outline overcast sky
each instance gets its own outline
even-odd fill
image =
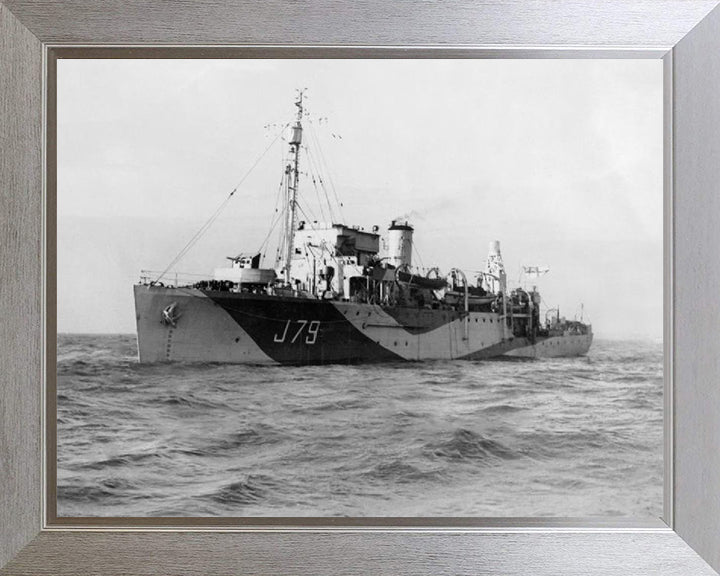
[[[516,282],[520,265],[547,265],[552,270],[538,282],[545,304],[573,318],[582,303],[598,337],[662,337],[662,62],[653,60],[60,60],[58,64],[58,331],[63,332],[135,332],[132,287],[142,269],[162,270],[207,220],[272,141],[280,124],[293,120],[296,89],[307,88],[307,105],[330,175],[342,202],[345,223],[386,228],[392,218],[408,214],[416,229],[417,265],[481,269],[491,240],[500,240],[510,281]],[[278,140],[244,182],[218,221],[176,267],[179,272],[206,273],[226,264],[225,256],[257,250],[267,234],[273,214],[286,144]],[[320,218],[314,189],[305,177],[306,206]]]

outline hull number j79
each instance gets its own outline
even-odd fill
[[[274,342],[279,343],[284,343],[289,340],[290,344],[304,341],[305,344],[312,345],[316,343],[317,338],[320,325],[320,321],[314,320],[315,321],[299,320],[293,321],[287,320],[282,334],[276,333],[274,337]]]

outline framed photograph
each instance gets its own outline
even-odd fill
[[[67,59],[56,50],[57,117],[47,120],[57,139],[56,245],[47,245],[56,268],[57,379],[48,378],[48,396],[57,400],[57,425],[47,444],[56,448],[57,524],[118,521],[123,517],[237,518],[237,523],[321,523],[326,516],[383,526],[425,518],[542,516],[657,521],[662,517],[663,275],[663,61],[650,59],[364,59],[362,50],[338,59],[236,59],[123,59]],[[625,297],[607,298],[615,277]],[[643,294],[641,308],[628,294]]]
[[[9,322],[2,350],[10,366],[4,400],[3,482],[14,488],[0,502],[10,519],[1,559],[6,571],[134,571],[141,557],[153,556],[152,571],[254,572],[335,573],[352,563],[356,571],[521,573],[530,562],[542,573],[708,573],[720,565],[714,536],[720,510],[710,479],[720,477],[716,453],[713,320],[719,311],[706,301],[715,275],[712,179],[718,167],[710,161],[720,110],[712,95],[720,77],[712,50],[720,20],[713,3],[676,4],[673,19],[642,6],[660,24],[649,33],[606,24],[573,48],[549,47],[546,32],[517,25],[515,41],[504,41],[500,26],[472,32],[460,21],[435,33],[452,47],[413,47],[415,30],[389,43],[382,22],[368,35],[327,36],[322,48],[316,19],[307,15],[308,31],[282,46],[252,46],[262,38],[196,28],[214,47],[131,47],[139,38],[75,29],[84,12],[55,31],[28,4],[0,3],[3,39],[11,48],[2,96],[10,105],[3,139],[8,142],[5,265],[14,274],[1,303]],[[587,31],[587,13],[552,7],[570,18],[566,39]],[[610,8],[608,22],[625,20],[640,4]],[[471,33],[487,47],[460,47]],[[467,7],[478,17],[501,8]],[[166,31],[152,41],[167,44],[174,36]],[[277,28],[263,28],[272,45]],[[92,38],[106,46],[82,46]]]

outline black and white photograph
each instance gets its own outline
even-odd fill
[[[59,517],[405,518],[558,517],[661,518],[663,508],[663,69],[661,60],[593,59],[267,59],[60,59],[57,64],[57,511]]]

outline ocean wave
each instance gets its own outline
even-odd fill
[[[477,462],[488,463],[499,460],[507,460],[521,458],[520,454],[514,452],[499,442],[485,437],[480,434],[464,428],[454,430],[451,438],[443,442],[426,444],[426,451],[436,457],[451,460],[471,460]]]
[[[221,404],[203,398],[199,398],[195,395],[189,392],[185,393],[173,392],[168,394],[157,396],[147,400],[151,404],[155,403],[172,407],[181,407],[197,409],[216,409],[221,407]]]
[[[427,418],[428,414],[424,412],[409,410],[401,410],[392,414],[391,420],[395,426],[404,426],[413,425],[422,419]]]
[[[486,407],[481,410],[484,412],[489,413],[493,413],[504,414],[518,412],[524,410],[524,408],[515,405],[505,404],[495,404]]]
[[[133,483],[126,479],[122,478],[116,478],[107,478],[100,481],[100,485],[110,490],[121,490],[125,491],[129,490],[133,490],[137,488],[136,484]]]
[[[221,456],[225,456],[242,448],[253,447],[260,447],[280,442],[284,439],[284,435],[277,430],[269,426],[259,425],[256,427],[238,431],[227,434],[222,437],[197,445],[189,447],[176,449],[173,452],[191,456],[206,457]]]
[[[256,504],[265,498],[269,489],[275,485],[269,477],[261,475],[250,475],[245,478],[228,484],[222,487],[217,491],[207,495],[206,497],[219,504],[244,505]]]
[[[73,502],[105,503],[117,496],[115,490],[97,485],[85,485],[69,484],[71,485],[58,484],[57,489],[57,498],[64,501]]]
[[[625,383],[629,384],[642,383],[646,383],[647,381],[652,379],[652,375],[644,374],[646,373],[638,372],[640,373],[624,374],[619,374],[615,375],[611,374],[605,376],[611,381],[615,383]],[[657,379],[662,383],[662,375]]]
[[[391,481],[395,483],[411,483],[425,481],[431,479],[435,479],[441,475],[438,471],[424,471],[413,465],[397,460],[389,462],[383,462],[376,465],[369,470],[363,473],[362,476],[371,480]]]
[[[152,498],[150,494],[141,491],[141,486],[125,478],[115,477],[109,477],[98,480],[95,484],[89,485],[63,483],[57,485],[57,499],[75,503],[97,503],[104,504],[120,502],[128,500],[140,500]]]
[[[147,463],[148,461],[163,458],[159,453],[128,453],[110,457],[105,459],[86,462],[77,467],[78,469],[95,470],[101,470],[107,468],[115,468]]]
[[[206,451],[210,454],[237,449],[238,448],[248,446],[260,446],[266,444],[276,443],[279,439],[275,433],[269,428],[259,430],[257,429],[250,429],[232,433],[225,438],[215,443],[210,444]]]
[[[66,375],[71,376],[92,376],[96,375],[99,367],[92,364],[84,360],[58,360],[57,367],[57,372],[60,377]]]
[[[589,486],[590,482],[584,479],[578,478],[549,477],[544,479],[541,484],[551,488],[558,488],[570,491],[576,491],[583,490]]]
[[[521,450],[525,455],[541,459],[567,458],[586,453],[589,450],[600,450],[607,451],[611,449],[613,453],[618,454],[622,452],[633,453],[648,450],[648,446],[636,440],[632,432],[613,429],[607,426],[599,426],[598,428],[577,430],[561,430],[532,432],[521,435]]]
[[[335,401],[321,404],[313,408],[314,411],[324,412],[328,411],[360,409],[367,406],[367,402],[361,398],[355,398],[351,399],[342,399]]]

